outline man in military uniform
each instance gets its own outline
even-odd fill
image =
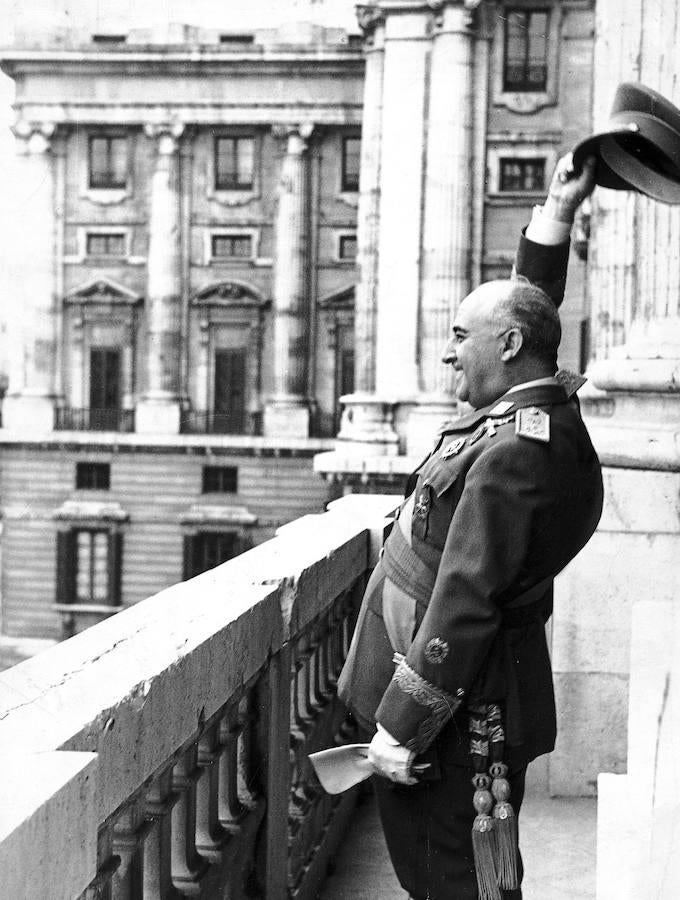
[[[556,725],[552,676],[544,626],[552,611],[552,580],[591,538],[602,512],[601,470],[573,394],[584,379],[556,375],[560,327],[557,309],[563,295],[571,225],[577,205],[592,191],[594,162],[589,160],[578,175],[567,156],[558,165],[545,206],[537,209],[521,241],[513,280],[485,283],[462,301],[443,360],[456,370],[456,397],[474,409],[444,429],[430,455],[411,477],[402,506],[367,588],[348,659],[340,680],[339,693],[363,725],[376,731],[369,752],[387,844],[400,882],[415,900],[468,900],[521,897],[521,859],[513,841],[528,762],[554,748]]]

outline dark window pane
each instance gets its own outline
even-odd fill
[[[339,258],[345,260],[355,260],[357,253],[357,238],[353,235],[340,236],[339,251]]]
[[[127,180],[127,140],[123,137],[99,136],[89,138],[89,183],[91,188],[125,188]]]
[[[253,188],[254,168],[254,137],[217,137],[215,141],[215,188],[221,190],[249,190]]]
[[[110,487],[110,464],[106,463],[83,462],[76,464],[76,488],[81,489],[91,489],[108,490]]]
[[[361,139],[358,137],[344,137],[342,145],[342,190],[352,192],[357,191],[359,187],[360,157],[361,149]]]
[[[502,158],[500,162],[499,192],[542,192],[545,188],[545,168],[546,162],[544,158],[525,159],[515,158]]]
[[[212,240],[212,256],[215,258],[250,258],[252,254],[252,239],[251,235],[236,234],[234,235],[213,235]]]
[[[95,410],[118,410],[120,406],[120,350],[111,348],[92,348],[90,352],[90,409]]]
[[[111,257],[121,257],[125,255],[125,237],[123,234],[109,233],[88,233],[86,240],[86,252],[88,256]]]
[[[189,578],[197,575],[233,558],[239,551],[238,534],[234,532],[199,532],[192,540],[192,557]]]
[[[520,10],[506,9],[503,85],[505,91],[545,91],[547,83],[547,68],[549,13],[544,10]]]
[[[245,429],[245,404],[247,361],[246,347],[217,350],[215,354],[214,395],[214,430],[224,433],[242,434]]]
[[[238,490],[238,468],[233,466],[203,466],[203,480],[202,489],[203,493],[236,493]]]
[[[82,529],[75,532],[76,596],[76,603],[107,603],[109,599],[109,535],[107,530]]]

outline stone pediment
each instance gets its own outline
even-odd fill
[[[354,282],[334,291],[318,300],[318,306],[323,310],[331,311],[344,309],[353,310],[355,303],[355,297],[356,285]]]
[[[70,303],[81,303],[85,302],[96,303],[108,303],[132,305],[142,302],[143,297],[126,287],[105,276],[90,280],[82,285],[75,288],[66,295],[65,302]]]
[[[260,291],[248,283],[234,280],[211,283],[197,291],[194,295],[192,303],[196,305],[216,305],[232,307],[250,307],[261,308],[267,306],[269,301],[264,299]]]

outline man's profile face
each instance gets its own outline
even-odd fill
[[[476,409],[491,403],[505,392],[507,373],[502,357],[503,347],[503,337],[493,319],[493,311],[496,304],[506,293],[502,285],[490,283],[481,286],[464,299],[455,317],[452,337],[445,349],[443,361],[452,365],[456,373],[455,393],[458,400],[468,402]]]

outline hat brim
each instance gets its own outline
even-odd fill
[[[573,151],[574,168],[579,172],[586,158],[593,155],[596,159],[595,181],[597,185],[616,190],[634,190],[661,202],[680,205],[680,167],[659,149],[659,145],[642,134],[618,128],[593,135],[580,143]]]

